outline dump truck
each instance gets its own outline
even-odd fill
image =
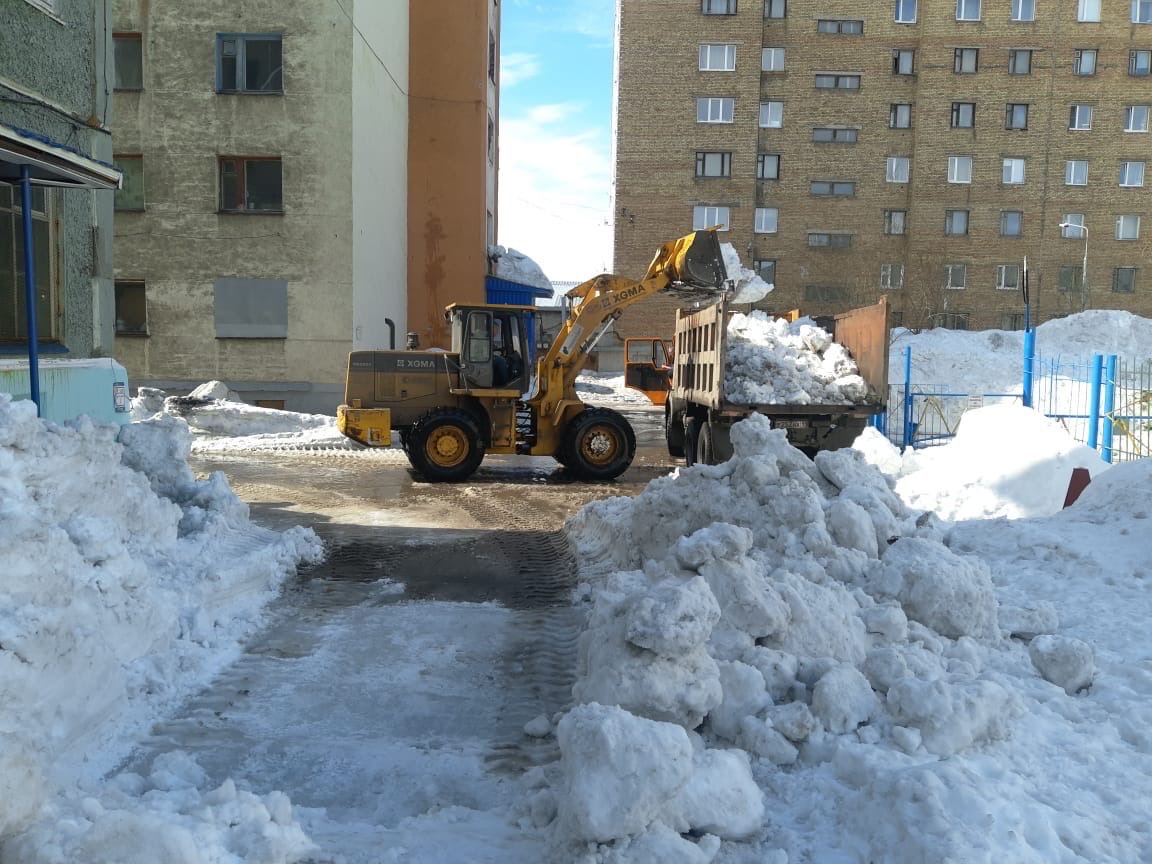
[[[847,349],[866,385],[866,395],[857,401],[840,404],[742,404],[727,398],[725,375],[729,341],[728,324],[732,314],[725,300],[696,310],[679,309],[670,353],[673,357],[669,389],[664,400],[666,437],[669,454],[684,458],[687,464],[717,464],[731,459],[730,426],[755,412],[769,417],[774,428],[785,429],[790,443],[812,457],[819,451],[849,447],[868,423],[871,416],[885,411],[888,370],[889,316],[887,297],[883,297],[875,304],[834,315],[830,332],[833,340]],[[796,321],[800,313],[795,310],[785,317]]]
[[[585,405],[575,391],[575,381],[597,342],[625,308],[660,294],[686,302],[718,303],[732,287],[727,277],[715,229],[695,232],[660,246],[643,278],[637,280],[603,273],[566,292],[566,318],[548,350],[531,362],[528,325],[535,307],[498,304],[448,306],[452,347],[447,350],[361,350],[349,354],[344,401],[337,409],[337,426],[343,434],[367,446],[390,446],[394,430],[414,470],[431,482],[459,482],[471,477],[487,453],[550,456],[583,481],[613,480],[627,469],[635,456],[636,437],[626,418],[614,410]]]

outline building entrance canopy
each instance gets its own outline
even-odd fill
[[[0,182],[13,183],[21,182],[24,167],[32,183],[39,185],[55,185],[104,190],[119,189],[121,184],[121,172],[113,166],[94,160],[45,137],[0,123]]]

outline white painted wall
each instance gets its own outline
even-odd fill
[[[353,34],[352,59],[352,95],[353,349],[389,347],[388,318],[395,322],[397,347],[403,347],[407,324],[407,216],[408,66],[408,3],[361,0],[354,5],[354,18],[361,35]]]

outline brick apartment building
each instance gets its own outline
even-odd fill
[[[1033,323],[1089,308],[1122,309],[1152,317],[1152,272],[1144,266],[1152,246],[1147,168],[1152,140],[1152,1],[1100,0],[620,0],[618,26],[614,248],[616,273],[642,273],[660,242],[716,223],[747,265],[778,286],[760,306],[825,314],[889,296],[898,322],[913,327],[1022,328],[1022,272],[1027,259]],[[652,322],[673,319],[648,306],[618,324],[621,336],[652,331]]]

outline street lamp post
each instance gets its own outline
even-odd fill
[[[1086,307],[1087,303],[1087,271],[1088,249],[1088,230],[1085,225],[1065,222],[1061,222],[1058,226],[1062,229],[1077,228],[1083,233],[1085,243],[1082,264],[1082,282],[1081,287],[1082,307]]]

